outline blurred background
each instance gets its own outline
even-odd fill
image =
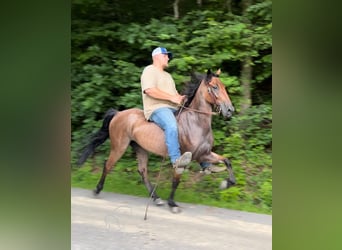
[[[86,82],[104,83],[111,86],[98,88],[99,93],[112,90],[119,91],[117,86],[138,88],[140,71],[150,60],[151,49],[155,46],[164,46],[175,53],[175,59],[170,64],[169,71],[175,78],[180,91],[183,81],[188,81],[190,68],[203,73],[208,68],[222,68],[222,77],[237,109],[234,118],[226,122],[219,116],[213,123],[216,138],[214,150],[230,157],[239,179],[251,183],[251,175],[245,169],[250,166],[264,166],[266,181],[262,189],[260,178],[256,187],[239,183],[235,190],[236,197],[227,192],[227,201],[222,201],[218,192],[215,199],[222,204],[231,204],[242,200],[238,195],[257,194],[260,189],[269,197],[271,163],[257,163],[243,150],[244,158],[235,151],[238,147],[250,147],[253,143],[238,144],[252,137],[237,129],[245,118],[248,125],[258,120],[243,115],[241,102],[249,98],[242,98],[242,61],[250,55],[253,61],[251,79],[252,95],[249,111],[263,103],[267,107],[267,93],[271,84],[265,84],[265,91],[260,87],[269,80],[270,40],[267,17],[271,15],[276,25],[272,30],[272,109],[275,116],[272,120],[272,161],[274,166],[272,188],[272,206],[273,230],[273,249],[341,249],[342,243],[340,233],[342,203],[340,192],[341,160],[342,94],[341,55],[340,9],[336,3],[323,3],[319,1],[276,1],[269,10],[269,2],[251,1],[250,8],[244,15],[241,1],[178,0],[178,18],[175,18],[174,1],[76,1],[14,1],[3,1],[0,10],[0,25],[2,32],[0,51],[1,80],[0,91],[1,121],[0,125],[1,209],[0,243],[3,249],[70,249],[70,186],[89,184],[88,178],[95,176],[88,188],[94,188],[98,180],[95,169],[103,167],[101,157],[105,157],[106,145],[99,149],[99,155],[88,161],[84,167],[74,170],[76,153],[91,132],[95,131],[107,107],[123,109],[134,105],[122,100],[127,91],[115,93],[95,101],[113,99],[87,109],[90,114],[84,115],[85,106],[80,111],[84,119],[79,118],[77,107],[79,97],[74,92]],[[115,190],[119,185],[108,186],[116,176],[135,174],[136,165],[129,151],[120,163],[126,171],[114,173],[107,179],[105,191]],[[99,63],[87,63],[87,57],[96,54],[103,59],[102,50],[119,53],[105,63],[108,69],[96,75],[91,73]],[[252,32],[267,39],[253,48],[247,38],[239,47],[236,43],[242,39],[242,31],[251,33],[253,25],[261,28]],[[262,213],[269,211],[266,200],[247,199],[248,209],[262,209]],[[217,191],[218,180],[210,183],[202,178],[201,182],[210,196]],[[117,77],[115,82],[97,81],[89,77],[103,76]],[[270,147],[266,146],[258,160],[268,162],[271,156],[265,157]],[[162,33],[168,35],[157,38],[163,29],[176,25],[177,30]],[[237,142],[219,147],[223,138]],[[146,192],[140,183],[135,189],[146,197]],[[239,52],[221,53],[225,49],[233,48]],[[234,37],[227,39],[222,36],[233,31]],[[129,75],[122,70],[129,61]],[[141,104],[135,89],[135,98],[137,107]],[[149,169],[159,168],[160,159],[156,159],[157,163]],[[192,173],[198,173],[199,167],[191,166]],[[140,28],[151,37],[141,37]],[[179,190],[175,199],[184,194],[186,190]],[[247,159],[248,165],[239,164],[240,159]],[[257,141],[263,129],[258,125]],[[73,179],[84,170],[84,177]],[[138,182],[139,177],[130,177],[131,181]],[[108,48],[112,35],[115,42]],[[256,76],[265,73],[259,81]],[[120,35],[116,25],[122,27]],[[127,49],[131,57],[124,56]],[[266,137],[263,146],[271,139]],[[135,43],[139,47],[131,51]],[[204,176],[210,180],[214,175]],[[130,6],[122,12],[123,6]],[[170,180],[165,176],[167,186]],[[252,192],[244,192],[247,187]],[[96,93],[90,96],[98,98]],[[224,127],[216,127],[221,123]]]
[[[222,72],[220,78],[225,85],[236,110],[234,115],[229,121],[215,115],[213,125],[215,144],[213,151],[227,157],[231,160],[237,179],[237,185],[227,190],[218,190],[220,182],[227,176],[227,172],[206,175],[200,174],[200,166],[194,162],[183,176],[176,196],[176,200],[270,214],[272,213],[272,26],[272,0],[244,0],[240,1],[222,0],[179,0],[167,1],[151,0],[133,1],[73,0],[72,5],[71,36],[71,139],[72,186],[93,189],[99,180],[103,164],[109,153],[109,139],[80,169],[75,166],[79,153],[89,140],[90,136],[100,128],[104,113],[110,108],[121,110],[135,107],[142,108],[140,78],[143,68],[151,63],[151,52],[155,47],[162,46],[173,52],[174,59],[170,61],[168,70],[174,78],[180,93],[193,72],[205,73],[209,69],[215,71],[220,68]],[[148,195],[137,171],[137,163],[134,155],[129,149],[107,179],[104,190],[144,196]],[[163,198],[167,198],[171,185],[170,165],[164,164],[158,191]],[[162,158],[152,156],[149,165],[151,181],[155,184]]]

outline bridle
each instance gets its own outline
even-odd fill
[[[221,111],[221,108],[218,106],[217,106],[219,110],[217,111],[219,112],[207,112],[191,108],[183,106],[185,102],[183,102],[180,106],[179,104],[180,109],[178,113],[178,117],[183,110],[184,109],[199,113],[203,114],[212,115],[219,115]],[[216,100],[218,97],[218,95],[212,89],[213,87],[208,83],[206,83],[208,90],[208,92],[211,97],[213,101],[214,102],[212,102],[215,106]],[[217,75],[216,77],[218,77]]]
[[[209,94],[212,98],[213,104],[216,105],[216,100],[218,97],[218,96],[212,89],[213,87],[208,84],[208,92]]]

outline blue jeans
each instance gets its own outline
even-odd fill
[[[210,166],[212,164],[208,162],[201,162],[200,165],[202,168],[203,169],[204,169]]]
[[[178,127],[176,118],[174,114],[177,110],[170,108],[164,107],[158,109],[154,111],[150,117],[150,120],[154,122],[160,127],[164,130],[165,138],[166,146],[167,144],[168,153],[172,163],[176,163],[174,162],[181,156],[180,147],[178,139]]]

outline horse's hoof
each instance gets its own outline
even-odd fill
[[[228,182],[229,182],[229,186],[235,185],[236,184],[236,180],[235,177],[229,177]]]
[[[160,198],[158,198],[154,200],[154,204],[157,206],[162,206],[166,203]]]
[[[94,190],[93,191],[94,196],[95,196],[99,195],[100,191]]]
[[[181,209],[177,206],[173,206],[175,207],[170,207],[171,212],[175,214],[178,213],[182,212],[181,211]]]

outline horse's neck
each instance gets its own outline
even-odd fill
[[[211,124],[212,114],[212,105],[206,101],[205,97],[204,96],[204,92],[207,90],[202,88],[204,87],[202,86],[201,85],[196,94],[196,95],[189,106],[190,109],[198,111],[197,113],[199,114],[202,123],[203,122],[207,122]]]

